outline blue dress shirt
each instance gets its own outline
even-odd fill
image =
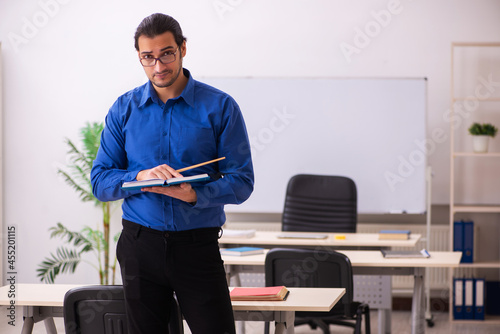
[[[147,83],[130,91],[119,97],[109,111],[101,138],[101,143],[91,173],[91,180],[94,196],[101,201],[109,201],[124,199],[122,206],[124,219],[158,230],[176,231],[207,227],[221,227],[225,221],[224,204],[240,204],[248,198],[253,190],[254,177],[248,137],[244,121],[238,105],[228,94],[193,79],[188,70],[183,69],[188,81],[181,95],[164,103],[158,97],[151,83]],[[223,172],[224,177],[218,180],[191,184],[197,195],[197,201],[194,205],[163,195],[136,190],[130,191],[120,189],[123,182],[135,180],[139,171],[165,164],[178,169],[213,159],[226,156],[224,160],[184,172],[183,176],[205,173]]]

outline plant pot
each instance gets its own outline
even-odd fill
[[[489,136],[487,135],[474,135],[473,138],[473,148],[474,152],[479,153],[484,153],[488,151]]]

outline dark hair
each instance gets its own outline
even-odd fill
[[[138,26],[134,37],[135,41],[135,47],[137,51],[139,51],[138,40],[140,36],[145,36],[151,38],[162,34],[169,31],[173,34],[176,42],[178,46],[181,46],[183,42],[187,40],[182,34],[182,30],[178,22],[171,16],[159,13],[155,13],[143,19],[143,20]]]

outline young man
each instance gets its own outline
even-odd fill
[[[166,333],[170,312],[170,302],[174,291],[184,316],[193,334],[220,333],[235,333],[234,321],[223,264],[219,251],[218,240],[221,226],[225,223],[224,204],[241,204],[251,195],[254,180],[249,142],[243,118],[238,106],[230,96],[214,88],[194,80],[189,71],[183,68],[182,61],[186,54],[186,40],[177,21],[168,15],[154,14],[142,20],[135,33],[135,45],[140,61],[150,81],[120,96],[107,115],[100,146],[91,174],[94,195],[101,201],[123,200],[123,230],[117,246],[117,256],[120,264],[125,293],[129,332],[133,334]],[[224,178],[198,183],[184,183],[177,186],[145,188],[131,191],[121,190],[122,182],[155,178],[167,179],[181,176],[177,169],[215,159],[224,156],[224,160],[187,171],[182,176],[204,173],[222,173]]]

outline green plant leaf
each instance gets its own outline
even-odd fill
[[[56,172],[61,175],[62,175],[66,183],[72,187],[77,193],[82,201],[85,202],[94,200],[95,198],[92,193],[91,194],[90,188],[86,189],[80,184],[67,172],[61,169],[60,169]]]
[[[86,123],[86,125],[81,131],[82,141],[84,145],[85,150],[87,159],[87,163],[91,166],[97,155],[97,152],[100,145],[100,138],[104,127],[103,123],[93,122],[95,123]]]
[[[61,240],[75,249],[70,249],[62,247],[58,248],[55,254],[52,253],[40,263],[37,272],[42,281],[52,283],[59,274],[65,272],[74,272],[80,260],[80,256],[86,252],[94,252],[99,263],[95,267],[99,274],[101,284],[107,284],[109,271],[114,271],[113,267],[109,267],[107,259],[102,262],[102,257],[109,257],[109,234],[108,232],[105,237],[104,233],[86,226],[81,232],[75,232],[68,230],[62,223],[57,223],[55,227],[49,229],[51,238],[61,238]],[[93,195],[90,177],[93,162],[96,158],[100,143],[101,134],[104,128],[104,123],[95,122],[91,123],[87,122],[80,130],[81,148],[72,141],[66,137],[65,142],[68,147],[67,151],[69,164],[63,168],[59,168],[57,172],[71,188],[73,188],[83,202],[93,201],[95,205],[102,207],[103,217],[103,229],[109,232],[110,210],[110,202],[102,203]]]
[[[106,244],[103,233],[99,230],[95,230],[87,226],[82,230],[82,234],[85,236],[86,240],[92,244],[94,248],[98,249],[102,247],[100,246]]]
[[[497,133],[498,129],[493,125],[489,123],[480,124],[480,123],[475,122],[470,126],[468,130],[471,135],[485,135],[493,137],[495,137]]]
[[[45,258],[45,259],[39,266],[37,277],[40,277],[41,282],[50,283],[54,283],[55,278],[60,274],[65,273],[74,273],[78,265],[81,261],[80,254],[75,250],[71,250],[64,247],[60,247],[56,250],[56,254],[51,253],[50,256]]]
[[[82,247],[79,253],[90,252],[93,248],[92,242],[84,235],[78,232],[73,232],[69,230],[63,225],[61,223],[57,223],[56,227],[52,227],[48,230],[51,232],[50,236],[51,238],[58,237],[66,241],[67,243],[71,244],[75,247]]]

